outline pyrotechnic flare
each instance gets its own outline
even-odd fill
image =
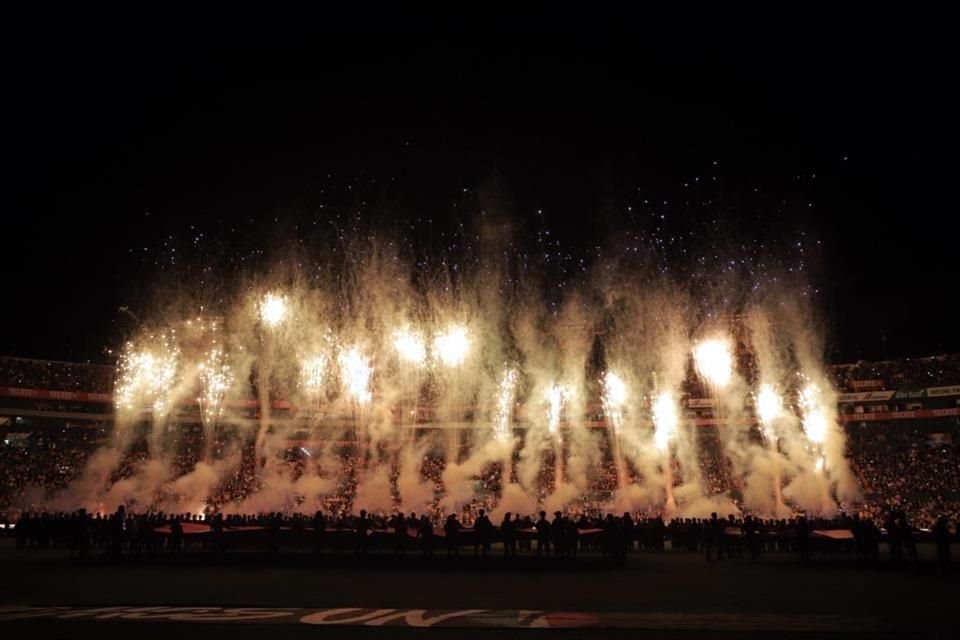
[[[546,391],[547,411],[547,422],[548,432],[555,437],[553,444],[554,454],[554,469],[555,487],[559,488],[563,482],[563,443],[559,427],[565,405],[571,394],[569,387],[554,384]]]
[[[815,383],[809,383],[800,394],[800,404],[803,411],[803,424],[804,430],[809,440],[816,445],[822,445],[826,438],[828,427],[828,421],[826,411],[822,403],[821,391]]]
[[[274,364],[275,348],[273,334],[285,320],[287,315],[287,301],[283,295],[271,292],[264,295],[260,302],[258,309],[261,323],[271,330],[262,333],[262,343],[257,365],[257,391],[259,408],[260,412],[258,430],[255,446],[255,451],[257,462],[267,463],[263,456],[267,433],[270,429],[271,417],[270,383]]]
[[[721,437],[719,455],[731,455],[731,478],[740,485],[744,509],[768,508],[771,475],[799,481],[786,496],[801,509],[811,505],[809,485],[843,488],[842,431],[834,425],[835,410],[805,314],[759,305],[750,312],[763,317],[749,327],[712,325],[690,344],[691,318],[714,316],[717,310],[700,306],[699,275],[692,286],[662,286],[642,273],[617,272],[615,266],[550,296],[549,307],[522,274],[507,288],[500,269],[485,261],[502,253],[484,234],[465,233],[460,274],[437,272],[406,273],[398,243],[372,238],[369,252],[341,235],[349,260],[338,251],[323,251],[323,263],[311,264],[305,255],[271,270],[299,288],[257,288],[233,301],[218,294],[212,301],[223,318],[196,317],[169,325],[178,329],[140,337],[126,348],[118,367],[115,393],[120,437],[84,474],[83,498],[100,494],[144,430],[155,467],[168,466],[176,442],[158,416],[169,421],[182,391],[197,399],[205,428],[233,421],[224,402],[255,387],[257,410],[256,471],[230,483],[232,470],[248,459],[243,418],[222,433],[224,468],[197,467],[198,477],[184,479],[191,501],[163,498],[183,512],[195,511],[200,497],[210,497],[211,511],[224,503],[210,491],[249,494],[260,511],[292,507],[294,473],[274,461],[305,437],[333,443],[353,424],[355,447],[304,448],[313,479],[339,484],[345,502],[393,505],[395,496],[426,495],[418,504],[431,502],[433,491],[420,491],[422,464],[443,443],[447,460],[440,497],[450,505],[463,505],[491,464],[503,466],[504,491],[498,508],[517,510],[509,495],[544,496],[545,464],[555,464],[557,505],[589,500],[602,484],[590,473],[599,464],[616,467],[617,504],[648,507],[665,482],[668,508],[672,503],[672,462],[678,463],[677,500],[690,515],[702,515],[703,486],[695,437],[687,437],[679,394],[687,373],[695,374],[716,401],[713,412]],[[756,446],[743,428],[742,398],[729,390],[740,381],[735,336],[750,346],[759,380],[781,383],[780,372],[798,368],[820,384],[787,401],[773,384],[758,385],[753,404],[768,450]],[[515,418],[522,395],[532,427],[526,435],[518,486],[511,484]],[[608,431],[600,433],[580,425],[588,406],[600,399]],[[126,488],[121,477],[114,497],[130,502],[158,492],[138,480]],[[303,410],[279,421],[270,418],[285,399]],[[758,291],[750,300],[781,301],[782,283],[772,291]],[[630,455],[639,486],[629,488],[630,469],[620,448]],[[642,427],[640,408],[651,410],[652,431]],[[403,490],[393,476],[398,467],[410,482]],[[729,429],[719,414],[727,409],[737,419]],[[723,298],[744,299],[746,291],[724,290]],[[521,384],[529,380],[536,394],[529,398]],[[795,413],[806,435],[793,430]],[[319,409],[337,395],[336,408]],[[354,489],[367,479],[367,494]],[[653,368],[662,378],[647,380]]]
[[[698,372],[709,384],[717,388],[722,388],[727,386],[731,380],[733,368],[733,361],[729,342],[724,338],[702,340],[694,349],[693,353],[695,365]]]
[[[502,493],[512,483],[513,471],[513,449],[512,445],[513,437],[513,414],[516,388],[519,377],[518,370],[509,367],[504,373],[498,386],[497,397],[492,418],[493,434],[495,441],[505,446],[503,450]]]
[[[760,428],[768,449],[772,452],[773,460],[774,493],[776,512],[780,514],[783,510],[782,481],[779,459],[776,455],[777,444],[774,423],[782,416],[784,411],[782,398],[773,385],[764,383],[760,387],[755,399],[755,406],[756,414],[760,424]]]
[[[773,425],[776,419],[782,415],[783,411],[783,405],[781,397],[772,385],[764,383],[760,387],[755,400],[755,405],[757,416],[759,420],[765,437],[770,438],[773,436]]]
[[[262,300],[259,307],[260,318],[266,326],[273,328],[276,327],[283,322],[287,315],[287,303],[285,297],[279,294],[273,293],[267,293]]]
[[[652,415],[655,428],[654,435],[654,441],[656,448],[660,451],[667,451],[670,443],[676,431],[678,420],[676,402],[671,392],[664,391],[657,396],[652,407]]]
[[[308,358],[303,363],[301,369],[301,387],[308,396],[312,398],[318,397],[322,390],[326,372],[327,362],[326,356],[322,354],[318,354]]]
[[[118,363],[118,374],[115,392],[115,401],[118,411],[135,411],[148,407],[158,416],[165,415],[170,409],[168,397],[176,380],[180,351],[165,335],[161,339],[161,346],[158,353],[137,350],[133,343],[128,344]]]
[[[350,399],[358,404],[363,405],[369,403],[372,398],[370,386],[373,370],[369,360],[358,347],[355,346],[340,354],[339,360],[345,392]]]
[[[662,391],[655,399],[652,406],[652,416],[654,424],[654,443],[657,450],[661,452],[662,458],[661,462],[664,476],[664,487],[666,495],[666,510],[671,513],[676,506],[673,490],[673,472],[670,448],[670,444],[676,432],[678,421],[677,403],[672,393],[668,391]]]
[[[551,435],[557,435],[559,431],[559,426],[561,419],[564,406],[570,395],[569,388],[558,384],[554,384],[546,391],[547,411],[547,422],[548,430]]]
[[[605,415],[612,427],[615,435],[618,432],[623,419],[625,406],[628,396],[627,386],[623,380],[616,374],[612,372],[606,372],[603,378],[603,403]]]
[[[518,373],[515,369],[511,368],[505,371],[498,386],[498,392],[493,419],[494,436],[497,441],[503,443],[510,442],[512,435],[512,427],[513,409]],[[506,478],[505,483],[510,479]]]
[[[201,388],[201,392],[198,398],[201,411],[201,417],[205,427],[208,432],[215,426],[222,412],[224,398],[233,383],[233,376],[229,365],[225,360],[223,351],[217,347],[209,352],[205,361],[199,367],[199,377]]]
[[[407,329],[402,329],[395,332],[393,338],[393,344],[398,356],[402,361],[419,366],[423,365],[426,359],[426,346],[423,338],[420,334]]]
[[[436,357],[446,366],[453,367],[458,366],[464,362],[471,346],[466,327],[455,325],[448,328],[434,339],[434,349]]]
[[[612,453],[617,473],[618,489],[623,488],[626,482],[626,472],[620,446],[619,437],[625,413],[625,407],[628,396],[628,391],[625,382],[617,374],[607,371],[603,379],[603,403],[605,416],[610,434]]]
[[[814,471],[819,474],[823,472],[825,465],[825,456],[821,455],[818,455],[815,461]]]

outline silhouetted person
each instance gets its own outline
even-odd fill
[[[90,543],[88,517],[85,509],[80,509],[74,516],[71,523],[72,530],[71,535],[71,540],[70,557],[86,558]]]
[[[218,513],[213,518],[211,526],[213,541],[213,551],[218,554],[223,554],[225,551],[224,528],[223,515]]]
[[[564,521],[566,529],[564,539],[567,546],[567,555],[574,558],[576,557],[580,534],[576,523],[571,519],[566,519],[565,517]]]
[[[797,521],[796,526],[797,543],[801,558],[801,562],[805,564],[809,563],[810,555],[810,531],[809,524],[805,516],[800,516]]]
[[[322,511],[319,510],[315,512],[312,521],[312,533],[314,553],[319,554],[321,553],[324,544],[326,532],[327,520]]]
[[[539,518],[535,525],[537,540],[537,555],[550,555],[550,525],[546,517],[546,512],[542,510],[539,514]]]
[[[654,552],[662,553],[665,548],[665,542],[666,526],[662,518],[658,516],[653,519],[651,529],[652,541]]]
[[[432,556],[434,545],[434,534],[433,525],[427,515],[422,515],[419,520],[417,526],[418,536],[424,556]]]
[[[717,533],[721,526],[718,520],[717,515],[714,511],[711,515],[710,520],[703,524],[702,532],[703,534],[703,545],[705,552],[705,558],[708,563],[713,560],[713,555],[717,550]],[[717,559],[719,559],[719,553],[717,553]]]
[[[17,549],[22,549],[26,547],[28,543],[28,539],[32,525],[31,519],[29,513],[22,513],[15,526],[16,546]]]
[[[895,514],[891,511],[888,514],[884,522],[884,529],[886,529],[888,547],[891,560],[895,566],[900,566],[902,562],[903,547],[900,529],[895,518]]]
[[[938,570],[941,575],[945,574],[948,572],[951,561],[951,537],[946,516],[941,515],[937,520],[932,530],[933,538],[936,546]]]
[[[368,536],[371,525],[365,510],[361,510],[359,517],[354,521],[354,526],[357,542],[356,553],[359,555],[366,555],[368,548]]]
[[[395,549],[395,553],[401,555],[405,555],[405,550],[407,534],[407,526],[406,519],[403,513],[398,513],[391,518],[389,525],[393,531]]]
[[[554,514],[554,519],[550,527],[550,536],[552,544],[554,548],[554,553],[559,557],[564,557],[566,554],[566,527],[562,512],[556,511]]]
[[[170,551],[174,553],[179,553],[182,548],[184,534],[182,525],[179,519],[175,517],[171,519],[170,526],[171,530],[170,541]]]
[[[274,554],[279,553],[280,547],[280,540],[282,520],[282,516],[279,512],[271,514],[268,524],[268,529],[270,545],[270,552]]]
[[[125,511],[125,507],[121,505],[111,518],[109,530],[110,532],[109,555],[115,558],[119,558],[122,554],[125,532],[126,516]]]
[[[633,550],[634,546],[634,541],[637,536],[637,527],[633,520],[633,519],[629,512],[624,512],[620,522],[621,522],[621,533],[623,540],[623,544],[625,552],[629,552]]]
[[[919,561],[912,526],[908,523],[906,515],[904,511],[899,511],[897,523],[903,547],[906,553],[907,558],[914,567],[918,567]]]
[[[478,517],[474,524],[475,538],[474,555],[477,554],[478,546],[481,551],[483,556],[486,557],[489,551],[494,531],[493,526],[484,510],[480,508]]]
[[[760,537],[759,524],[749,515],[744,518],[743,528],[745,543],[752,561],[757,561],[760,553],[761,541]]]
[[[448,556],[452,554],[459,555],[459,540],[460,524],[457,519],[455,514],[450,514],[447,518],[444,527],[445,539]]]
[[[500,535],[503,543],[504,553],[505,557],[516,557],[517,545],[516,539],[517,537],[515,523],[511,520],[512,512],[506,512],[500,526]]]

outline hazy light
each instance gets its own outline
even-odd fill
[[[264,297],[260,304],[259,310],[261,320],[268,326],[272,328],[277,326],[284,321],[287,314],[287,303],[283,296],[273,293],[268,293]]]
[[[719,388],[725,387],[731,381],[733,366],[733,361],[729,342],[724,338],[702,340],[695,348],[693,352],[695,365],[699,374],[703,377],[713,386]]]
[[[677,405],[672,393],[665,391],[657,396],[652,407],[652,415],[655,428],[654,435],[654,443],[658,450],[662,451],[666,450],[676,430],[678,422]]]
[[[616,374],[611,372],[607,372],[604,377],[604,399],[610,406],[621,407],[625,404],[628,396],[627,388],[625,382]]]
[[[222,412],[224,398],[232,385],[233,381],[233,375],[222,350],[215,348],[209,352],[205,360],[199,367],[199,377],[201,388],[201,393],[198,399],[204,424],[208,426],[216,424]]]
[[[769,384],[762,384],[756,397],[755,404],[757,415],[761,423],[765,426],[770,426],[783,412],[783,406],[782,399],[773,386]]]
[[[805,433],[812,443],[821,444],[825,441],[828,428],[828,421],[826,412],[822,402],[821,391],[816,384],[811,383],[804,388],[800,395],[800,404],[803,411],[803,425]]]
[[[302,388],[308,393],[312,395],[320,394],[325,377],[327,362],[326,355],[320,354],[309,358],[303,362],[301,372],[301,380]]]
[[[393,345],[400,359],[406,362],[418,365],[422,365],[426,359],[426,347],[422,336],[406,329],[398,330],[394,333]]]
[[[137,350],[132,344],[128,344],[118,363],[118,373],[115,391],[115,401],[118,409],[127,411],[150,407],[156,414],[165,414],[169,409],[168,397],[176,379],[179,357],[179,350],[170,344],[165,335],[162,340],[163,344],[158,353],[150,350]]]
[[[570,395],[570,388],[560,385],[554,384],[546,391],[547,409],[547,420],[548,430],[550,434],[556,434],[558,431],[564,405]]]
[[[470,344],[466,328],[458,325],[450,327],[435,338],[434,347],[437,357],[444,365],[453,367],[462,364],[469,352]]]
[[[616,374],[609,371],[605,373],[603,380],[603,397],[602,397],[605,414],[613,427],[614,432],[618,431],[623,418],[624,408],[628,395],[627,387],[622,378]]]
[[[339,361],[346,393],[352,399],[360,404],[367,404],[372,398],[370,383],[373,371],[370,362],[356,346],[340,354]]]
[[[498,386],[497,400],[493,419],[494,435],[497,441],[504,443],[509,441],[512,435],[512,419],[514,399],[518,377],[518,372],[512,368],[505,371]]]

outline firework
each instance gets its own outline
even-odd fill
[[[509,442],[511,436],[513,407],[517,383],[519,375],[516,369],[510,368],[505,371],[498,386],[498,391],[493,422],[495,439],[500,442]]]
[[[138,350],[132,343],[128,344],[118,363],[118,374],[115,392],[115,401],[119,411],[133,411],[148,407],[156,414],[161,415],[169,411],[169,394],[176,380],[180,353],[169,337],[165,335],[160,338],[161,345],[156,351]]]
[[[281,295],[273,293],[268,293],[263,298],[259,306],[259,314],[262,321],[265,325],[272,328],[276,327],[283,322],[287,315],[287,303],[285,298]]]
[[[759,419],[764,435],[769,437],[772,433],[772,426],[775,420],[783,414],[783,404],[782,399],[773,386],[765,383],[761,385],[755,399],[756,414]]]
[[[426,360],[426,346],[422,335],[407,329],[402,329],[395,332],[393,336],[393,345],[396,352],[400,359],[405,362],[413,365],[422,366]]]
[[[458,366],[463,363],[470,349],[470,342],[466,328],[458,325],[455,325],[450,327],[442,333],[437,336],[434,341],[434,351],[437,358],[446,366],[453,367]]]
[[[822,455],[818,455],[815,462],[814,470],[817,474],[822,473],[825,467],[825,457]]]
[[[654,444],[658,450],[665,451],[676,431],[678,420],[677,407],[675,399],[672,393],[666,391],[660,393],[653,402],[652,409],[652,416],[655,428],[654,435]]]
[[[205,425],[211,426],[216,424],[221,414],[225,397],[233,382],[233,374],[222,350],[214,347],[208,354],[205,360],[199,367],[199,377],[201,392],[198,398],[202,419]]]
[[[344,389],[349,398],[360,405],[364,405],[370,402],[372,398],[370,386],[373,370],[370,361],[356,345],[339,355],[339,363],[343,379]]]
[[[547,422],[548,430],[551,435],[556,435],[558,432],[563,409],[571,393],[569,388],[558,384],[554,384],[546,391],[547,411]]]
[[[327,364],[327,357],[321,353],[308,358],[302,363],[301,370],[301,388],[310,396],[318,396],[321,392],[325,376]]]
[[[816,384],[810,382],[802,391],[800,395],[800,405],[803,411],[803,424],[804,430],[809,440],[819,446],[825,441],[828,427],[828,423],[826,411],[823,405],[821,391]]]
[[[733,369],[733,361],[729,342],[722,338],[702,340],[693,350],[694,362],[698,373],[711,385],[717,388],[724,388],[730,383]]]
[[[602,400],[605,413],[611,424],[615,433],[619,431],[620,424],[622,423],[625,405],[628,397],[628,392],[627,387],[622,378],[615,373],[607,371],[603,378],[603,393]]]

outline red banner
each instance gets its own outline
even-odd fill
[[[14,387],[0,387],[0,396],[35,399],[59,400],[98,403],[112,403],[113,399],[111,394],[62,391],[18,388]]]
[[[884,380],[875,379],[873,380],[855,380],[849,381],[849,387],[854,391],[861,391],[882,390],[884,387]]]
[[[935,409],[892,412],[879,412],[846,414],[839,416],[839,420],[844,423],[854,422],[869,421],[903,420],[908,419],[922,419],[960,416],[960,408],[947,408],[945,409]]]

